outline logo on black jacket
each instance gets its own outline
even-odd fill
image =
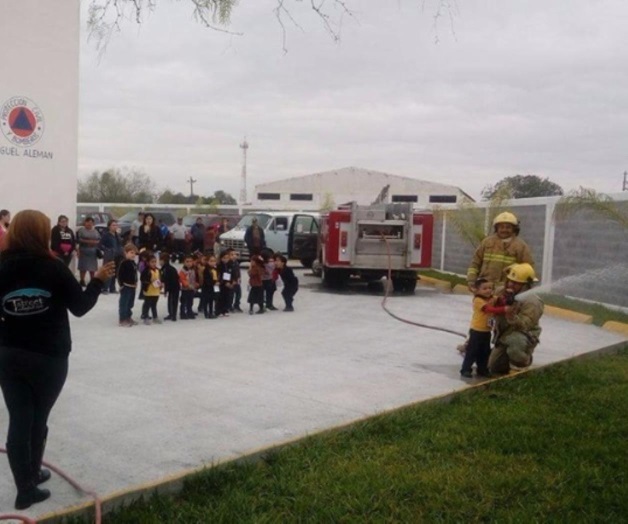
[[[51,293],[42,289],[34,288],[24,288],[12,292],[4,296],[2,303],[2,308],[5,314],[15,316],[24,316],[40,314],[48,310],[50,306]]]

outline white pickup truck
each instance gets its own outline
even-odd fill
[[[310,267],[317,255],[317,241],[319,229],[319,213],[278,212],[252,212],[243,216],[235,228],[221,235],[220,242],[222,248],[231,248],[239,252],[240,260],[249,260],[249,253],[244,240],[245,232],[252,222],[253,218],[257,218],[258,224],[264,231],[266,246],[275,252],[279,252],[291,258],[298,258],[305,267]]]

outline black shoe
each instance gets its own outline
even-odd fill
[[[169,315],[163,318],[165,319],[162,320],[166,321],[173,320],[173,318]]]
[[[51,496],[51,492],[46,489],[40,489],[35,486],[33,486],[28,489],[24,491],[19,492],[15,501],[15,509],[19,510],[23,510],[29,508],[33,504],[41,502],[47,499]]]
[[[472,372],[470,371],[464,371],[464,370],[460,372],[461,377],[466,378],[472,378],[473,376]]]
[[[263,309],[261,309],[257,311],[256,314],[264,314],[265,312],[265,310]]]
[[[243,313],[243,311],[240,307],[236,307],[231,311],[234,312],[239,313]]]
[[[491,374],[489,370],[488,369],[486,370],[481,370],[483,371],[477,370],[476,369],[476,374],[478,377],[485,378],[490,378],[491,376]]]
[[[43,468],[38,471],[38,472],[33,480],[36,486],[46,482],[47,481],[51,478],[51,474],[50,470]]]
[[[279,310],[278,309],[278,308],[272,305],[267,306],[267,309],[273,311]]]
[[[286,307],[285,307],[283,311],[286,312],[294,312],[294,308],[292,306],[288,306]]]

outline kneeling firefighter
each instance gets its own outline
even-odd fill
[[[543,314],[544,306],[541,300],[536,294],[526,293],[538,279],[532,266],[527,263],[511,265],[506,271],[506,283],[504,289],[500,292],[494,305],[486,307],[486,311],[495,315],[494,334],[494,346],[490,354],[488,365],[491,374],[507,374],[510,370],[511,365],[518,368],[525,368],[532,364],[534,350],[538,344],[541,331],[539,320]]]

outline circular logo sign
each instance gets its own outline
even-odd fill
[[[3,103],[0,109],[0,128],[4,136],[13,144],[22,147],[30,147],[41,139],[45,129],[43,113],[33,101],[23,96],[15,96]]]

